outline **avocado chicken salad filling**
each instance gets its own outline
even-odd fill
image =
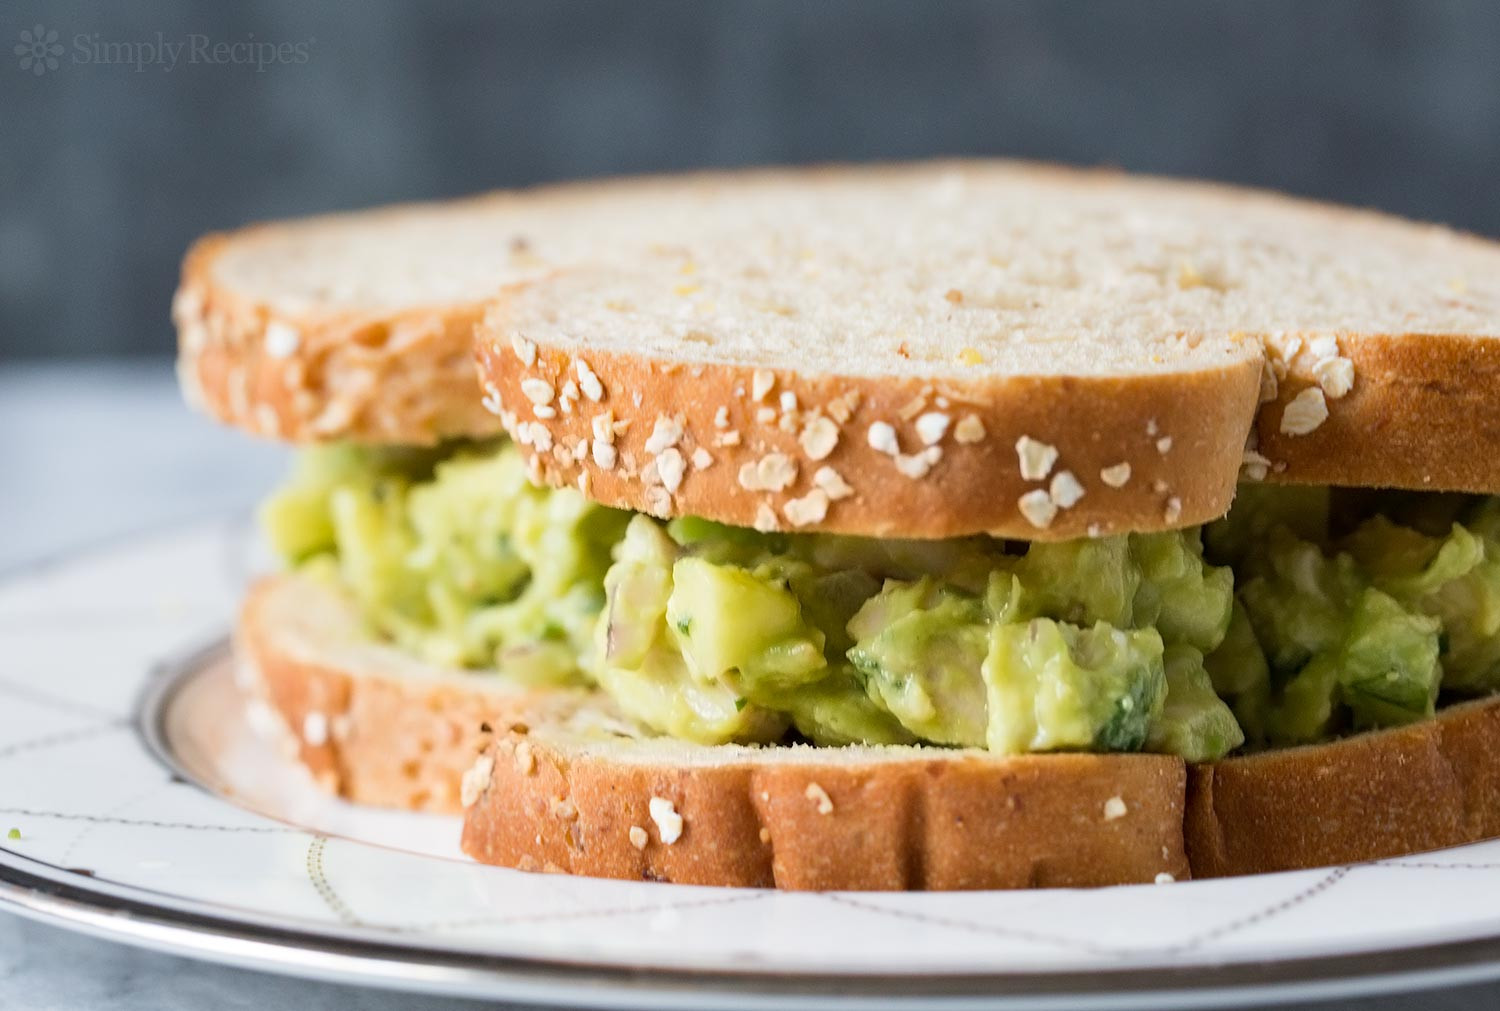
[[[664,521],[592,504],[576,491],[533,487],[516,448],[498,440],[419,450],[331,446],[303,452],[290,479],[262,509],[271,542],[293,568],[337,586],[355,602],[371,632],[431,662],[541,685],[595,685],[630,716],[660,734],[700,743],[925,744],[982,748],[1001,753],[1144,750],[1205,762],[1244,748],[1299,744],[1432,717],[1438,702],[1500,689],[1500,498],[1245,484],[1227,518],[1201,528],[1050,543],[992,539],[898,540],[819,534],[767,534],[693,518]]]

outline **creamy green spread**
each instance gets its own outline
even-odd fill
[[[1430,717],[1441,696],[1471,695],[1500,689],[1500,499],[1246,485],[1226,519],[1195,530],[1028,544],[978,537],[926,541],[756,532],[689,517],[666,522],[594,505],[572,490],[534,488],[514,447],[498,441],[418,451],[329,447],[308,451],[262,513],[271,541],[291,566],[339,587],[356,602],[372,633],[433,662],[544,684],[594,684],[657,733],[697,742],[924,743],[1014,753],[1055,751],[1160,752],[1196,761],[1218,759],[1238,748],[1309,742]]]

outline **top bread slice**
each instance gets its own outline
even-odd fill
[[[186,256],[172,312],[179,331],[179,376],[187,398],[222,420],[259,434],[299,443],[344,440],[383,444],[429,444],[448,437],[481,437],[499,432],[499,421],[481,407],[472,358],[473,329],[485,301],[507,284],[518,283],[614,248],[635,248],[625,239],[664,221],[661,204],[685,211],[691,180],[640,178],[502,192],[448,202],[409,205],[256,225],[199,239]]]
[[[659,222],[641,222],[636,252],[576,263],[497,296],[477,329],[486,401],[531,454],[538,478],[581,486],[598,501],[663,515],[695,514],[745,526],[929,538],[980,532],[1034,540],[1195,525],[1224,514],[1240,474],[1296,482],[1500,491],[1500,455],[1474,451],[1500,432],[1500,247],[1437,227],[1225,187],[995,162],[765,172],[697,181],[692,218],[657,208]]]

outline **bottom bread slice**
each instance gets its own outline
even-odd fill
[[[462,848],[476,860],[523,869],[707,885],[852,890],[963,889],[1096,886],[1268,872],[1382,859],[1500,836],[1500,701],[1489,699],[1448,707],[1430,721],[1313,746],[1270,751],[1194,767],[1170,756],[1058,754],[1015,756],[925,748],[705,747],[633,736],[609,719],[604,701],[589,701],[567,717],[499,735],[470,776],[474,804],[466,813]]]
[[[264,578],[252,588],[242,607],[235,637],[235,653],[243,684],[266,706],[285,748],[299,760],[323,789],[361,804],[452,814],[461,811],[461,781],[491,739],[487,728],[503,729],[546,712],[549,705],[576,694],[564,689],[528,689],[502,679],[432,666],[368,636],[352,603],[323,583],[292,574]]]

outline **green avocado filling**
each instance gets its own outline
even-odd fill
[[[1304,743],[1431,717],[1439,700],[1500,690],[1500,498],[1246,485],[1227,518],[1196,530],[1029,544],[979,537],[932,541],[760,533],[691,517],[665,522],[591,504],[575,491],[535,488],[515,447],[496,440],[415,451],[332,446],[303,453],[289,482],[263,508],[264,527],[288,565],[338,587],[355,601],[373,634],[436,664],[496,672],[529,684],[595,684],[636,720],[659,733],[699,743],[928,744],[1015,753],[1052,751],[1155,752],[1208,762],[1241,748]]]

